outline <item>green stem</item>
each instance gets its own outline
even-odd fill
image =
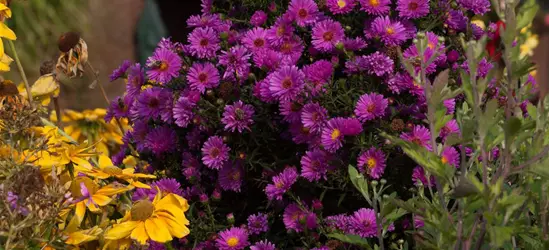
[[[25,85],[26,90],[28,97],[30,107],[33,108],[32,95],[30,86],[26,76],[20,60],[16,51],[13,41],[9,40],[8,41],[9,45],[11,50],[12,50],[15,61],[21,76]]]

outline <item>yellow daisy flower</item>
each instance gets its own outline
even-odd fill
[[[186,218],[184,213],[189,207],[187,201],[183,198],[174,194],[169,194],[163,198],[159,190],[152,203],[147,199],[136,202],[133,206],[130,212],[127,212],[121,223],[114,225],[113,228],[106,232],[105,239],[110,240],[115,240],[131,238],[141,244],[145,244],[150,239],[157,242],[164,243],[172,240],[174,237],[181,238],[191,233],[188,228],[189,222]]]
[[[75,216],[77,217],[79,224],[84,218],[86,207],[92,212],[100,212],[100,207],[105,206],[112,201],[112,196],[131,190],[130,188],[122,186],[119,184],[111,184],[101,187],[96,183],[87,177],[76,177],[74,181],[71,184],[71,194],[77,201],[75,204]]]
[[[123,180],[128,182],[131,186],[141,188],[150,188],[150,186],[143,183],[134,179],[141,178],[156,178],[156,176],[147,174],[137,173],[133,173],[136,171],[132,168],[121,169],[113,164],[110,158],[104,155],[99,155],[98,168],[82,168],[82,166],[76,167],[82,172],[87,175],[100,179],[106,179],[112,177]]]

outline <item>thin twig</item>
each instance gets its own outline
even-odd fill
[[[23,68],[14,45],[13,41],[9,40],[8,41],[9,45],[11,50],[12,50],[15,61],[19,71],[22,79],[25,85],[30,107],[34,109],[32,95],[30,86]]]
[[[514,167],[512,172],[516,172],[528,167],[537,162],[549,154],[549,146],[547,146],[543,148],[542,151],[527,161],[518,166]]]

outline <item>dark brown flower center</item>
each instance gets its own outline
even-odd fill
[[[208,39],[204,38],[200,40],[200,46],[204,46],[202,47],[208,46],[209,42]]]
[[[326,41],[331,41],[333,38],[333,34],[334,36],[333,32],[329,31],[327,33],[326,31],[323,35],[323,39]]]
[[[199,81],[203,83],[206,82],[206,81],[208,77],[208,75],[204,72],[200,72],[202,73],[199,73],[198,77]]]
[[[263,39],[259,38],[254,41],[254,46],[257,47],[263,47],[265,43],[265,41]]]
[[[408,9],[413,11],[417,9],[418,7],[418,3],[414,2],[410,2],[408,6]]]
[[[149,107],[151,108],[155,108],[160,105],[158,104],[160,103],[158,99],[154,98],[150,100],[148,104]]]
[[[308,14],[307,10],[303,9],[300,9],[298,12],[298,16],[301,18],[305,18],[309,15]]]
[[[219,156],[221,152],[220,151],[219,149],[215,147],[216,148],[211,149],[210,154],[213,158],[214,156],[214,158]]]
[[[288,89],[292,87],[293,83],[291,79],[289,78],[287,78],[282,81],[282,86],[284,89]]]
[[[371,113],[372,112],[375,110],[375,104],[369,104],[367,107],[367,111]]]

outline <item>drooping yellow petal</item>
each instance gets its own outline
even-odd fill
[[[185,226],[185,221],[179,221],[174,218],[171,214],[164,212],[159,212],[157,215],[161,218],[167,223],[168,227],[168,229],[173,236],[177,238],[181,238],[189,234],[190,230]]]
[[[96,194],[104,195],[106,196],[110,196],[121,193],[131,190],[130,188],[122,186],[119,185],[121,184],[110,184],[108,185],[103,187],[96,192]]]
[[[150,186],[139,181],[134,181],[130,179],[128,181],[130,185],[135,187],[138,188],[150,189],[151,188]]]
[[[33,96],[41,96],[46,95],[48,96],[52,94],[55,90],[59,89],[59,84],[52,73],[51,73],[39,77],[37,81],[31,86],[31,92]]]
[[[0,3],[0,12],[7,18],[11,18],[12,14],[12,13],[9,7],[4,3]]]
[[[129,249],[132,244],[132,240],[130,239],[122,239],[118,240],[105,240],[105,242],[102,249],[105,250],[125,250]]]
[[[13,63],[13,59],[6,54],[4,53],[0,58],[0,71],[6,72],[10,71],[10,65],[12,61]],[[0,43],[1,45],[1,41]]]
[[[77,165],[85,166],[89,164],[89,161],[88,163],[87,159],[82,158],[78,156],[74,156],[76,157],[71,157],[70,160]]]
[[[137,161],[134,157],[130,155],[125,158],[124,157],[123,163],[125,166],[130,167],[135,167],[137,165]]]
[[[105,239],[113,240],[124,239],[122,238],[127,238],[138,225],[143,222],[135,221],[127,221],[122,223],[114,225],[113,228],[106,232],[105,237]]]
[[[104,155],[99,155],[99,161],[98,161],[100,169],[101,168],[106,168],[104,167],[114,166],[114,165],[110,158]]]
[[[99,206],[104,206],[110,203],[113,200],[109,197],[104,195],[98,194],[96,194],[92,196],[93,201]]]
[[[145,222],[142,222],[141,220],[136,228],[132,231],[131,236],[131,238],[137,241],[141,244],[143,245],[146,244],[146,243],[149,238],[149,237],[145,228]]]
[[[151,239],[157,242],[164,243],[169,241],[172,240],[172,237],[167,227],[168,227],[167,223],[163,220],[159,218],[150,218],[145,221],[145,226],[147,233]]]
[[[102,141],[100,141],[96,146],[96,152],[97,152],[107,157],[108,159],[109,153],[109,149],[107,145],[107,144]]]
[[[76,221],[80,222],[77,224],[80,224],[84,218],[86,210],[86,206],[84,202],[82,201],[77,203],[76,202],[75,215],[78,220]]]
[[[77,246],[83,243],[85,243],[91,241],[96,240],[98,237],[103,231],[102,229],[96,226],[90,229],[74,232],[69,234],[68,238],[66,241],[67,244]]]

